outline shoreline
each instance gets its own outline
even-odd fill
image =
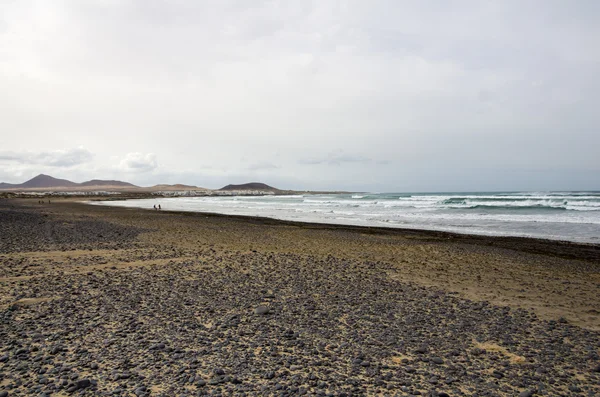
[[[533,253],[540,253],[565,258],[598,261],[600,264],[600,244],[563,240],[559,240],[520,236],[506,236],[475,234],[426,229],[398,227],[372,226],[286,220],[260,216],[224,214],[212,212],[188,211],[163,209],[158,212],[165,212],[187,216],[195,214],[199,216],[223,217],[264,224],[274,225],[278,224],[283,225],[329,230],[341,230],[372,233],[373,234],[422,237],[429,237],[437,240],[441,239],[459,243],[465,243],[499,247]],[[129,210],[156,211],[151,208],[116,206],[107,205],[100,206]],[[83,205],[96,205],[91,202],[106,201],[114,201],[109,199],[97,199],[77,202]]]

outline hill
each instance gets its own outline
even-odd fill
[[[45,188],[68,187],[75,187],[78,185],[76,183],[63,179],[58,179],[48,175],[41,174],[19,185],[14,186],[16,187],[25,189],[36,188]]]
[[[92,187],[96,186],[100,187],[104,186],[119,187],[137,187],[137,186],[127,182],[125,182],[114,180],[102,180],[94,179],[89,181],[88,181],[78,184],[79,187]]]
[[[87,190],[104,187],[119,188],[138,188],[135,185],[125,182],[113,180],[101,180],[95,179],[81,183],[77,183],[64,179],[59,179],[45,174],[41,174],[25,182],[20,184],[0,183],[0,189],[12,190],[17,189],[26,189],[30,190],[35,189],[42,189],[46,190],[57,189],[72,189],[83,188]]]
[[[236,184],[230,184],[218,190],[223,191],[273,191],[271,192],[279,191],[279,189],[270,186],[263,183],[255,182],[250,183],[234,185]]]
[[[189,190],[202,189],[192,185],[178,184],[157,184],[159,185],[152,186],[151,189],[162,190]]]
[[[189,191],[200,192],[208,192],[212,190],[190,185],[180,184],[160,184],[150,187],[140,187],[127,182],[115,180],[107,180],[95,179],[79,183],[74,182],[64,179],[59,179],[45,174],[41,174],[23,183],[18,184],[8,183],[0,183],[0,190],[11,191],[11,190],[44,191],[99,191],[112,190],[144,193]],[[217,195],[220,192],[225,195],[238,194],[250,194],[266,192],[281,194],[290,193],[278,189],[263,183],[255,182],[241,184],[230,184],[217,190],[213,190]]]

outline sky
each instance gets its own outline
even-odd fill
[[[146,186],[161,183],[183,183],[215,189],[229,183],[262,182],[284,189],[372,191],[376,192],[435,191],[600,190],[600,2],[593,0],[362,1],[124,0],[0,0],[0,182],[20,183],[40,173],[80,182],[91,179],[119,179]]]

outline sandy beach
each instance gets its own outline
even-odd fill
[[[64,199],[40,205],[36,199],[0,199],[0,396],[194,396],[199,395],[444,396],[600,396],[600,246],[531,239],[473,236],[434,232],[293,223],[267,219],[94,206]]]

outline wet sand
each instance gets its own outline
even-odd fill
[[[542,240],[453,235],[448,233],[293,223],[265,219],[94,206],[64,200],[42,205],[33,200],[0,200],[0,312],[3,318],[0,333],[0,394],[15,395],[204,395],[498,395],[599,395],[600,388],[600,247]]]

